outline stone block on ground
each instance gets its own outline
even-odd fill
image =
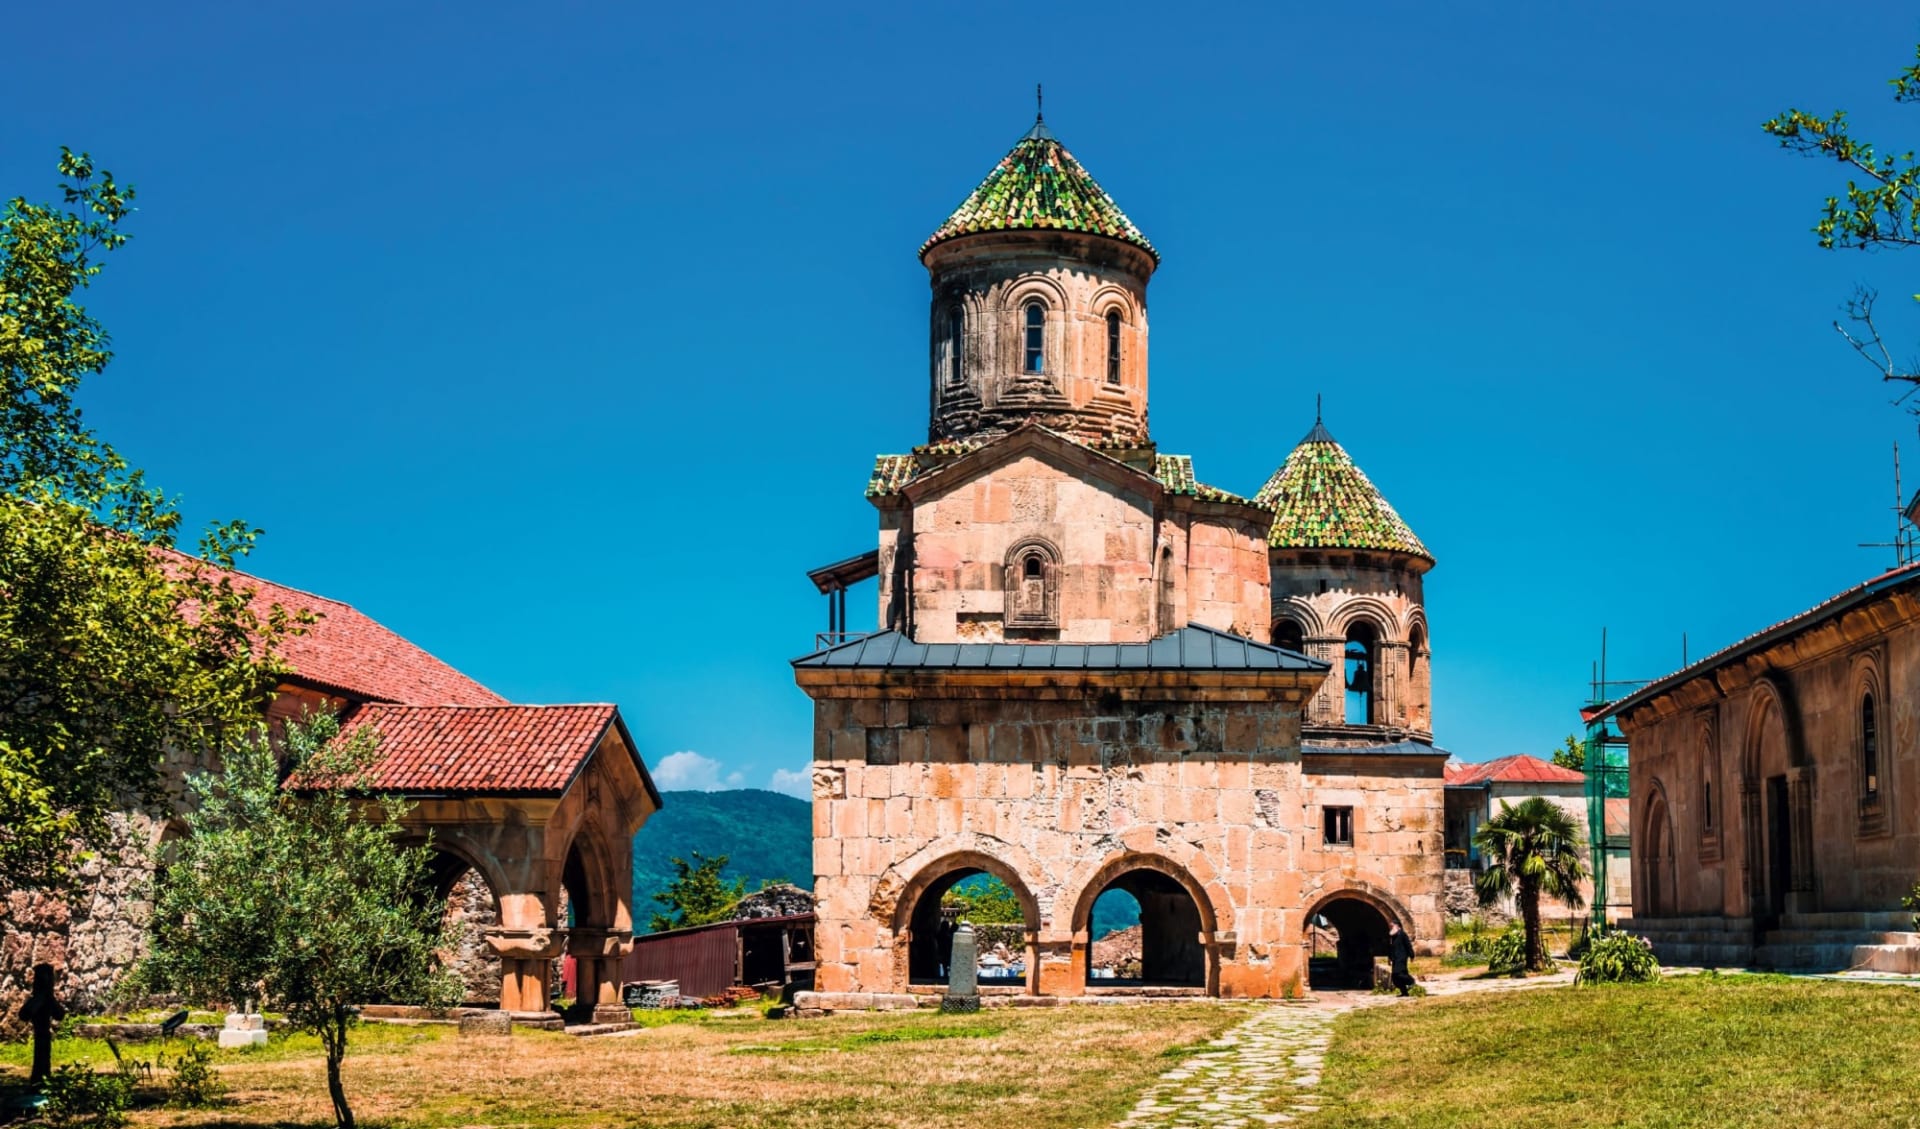
[[[470,1014],[463,1014],[458,1021],[459,1034],[463,1037],[495,1037],[511,1035],[512,1019],[506,1012],[496,1011],[483,1011]]]

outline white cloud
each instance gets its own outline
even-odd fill
[[[723,763],[692,751],[678,751],[663,757],[651,770],[652,779],[661,790],[683,790],[714,791],[741,787],[745,776],[741,771],[723,772]]]
[[[812,799],[811,774],[807,769],[795,770],[775,769],[772,773],[769,785],[770,790],[787,794],[805,800]]]

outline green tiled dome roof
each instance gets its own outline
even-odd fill
[[[1273,547],[1366,549],[1406,553],[1432,561],[1433,556],[1323,425],[1318,422],[1256,495],[1255,500],[1276,510],[1268,541]]]
[[[1136,245],[1159,259],[1151,243],[1040,120],[1028,132],[920,248],[922,255],[936,243],[978,232],[1033,229],[1056,229],[1104,235]]]

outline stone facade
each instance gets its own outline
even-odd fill
[[[885,630],[795,661],[797,681],[815,702],[813,773],[820,999],[896,1002],[938,984],[952,930],[938,904],[955,882],[984,871],[1013,888],[1024,914],[1026,992],[1052,996],[1145,989],[1265,999],[1296,994],[1308,985],[1306,920],[1319,914],[1339,936],[1342,962],[1368,968],[1395,921],[1427,952],[1439,946],[1443,916],[1443,753],[1431,747],[1421,578],[1433,559],[1320,426],[1252,500],[1195,481],[1190,458],[1161,454],[1148,431],[1146,291],[1158,252],[1039,122],[921,249],[932,292],[929,445],[877,459],[867,495],[879,512],[879,621]],[[1112,888],[1140,903],[1141,985],[1088,982],[1092,904]],[[1327,708],[1303,743],[1302,712],[1308,701],[1338,701],[1351,630],[1364,621],[1373,633],[1354,682],[1380,707],[1357,727]],[[1269,642],[1281,606],[1299,638]]]
[[[1752,946],[1758,963],[1803,965],[1819,946],[1839,947],[1849,929],[1871,948],[1895,935],[1911,948],[1913,936],[1899,902],[1920,877],[1920,596],[1920,567],[1908,565],[1657,682],[1610,707],[1630,745],[1632,894],[1635,928],[1661,930],[1663,921],[1683,923],[1682,933],[1663,938],[1675,945]]]

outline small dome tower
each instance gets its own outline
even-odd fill
[[[1307,741],[1320,744],[1367,744],[1404,737],[1432,741],[1430,641],[1423,600],[1423,575],[1436,564],[1429,551],[1317,418],[1315,425],[1255,497],[1276,509],[1268,540],[1272,583],[1273,643],[1332,663],[1346,685],[1331,679],[1309,705],[1302,722]]]
[[[931,441],[995,436],[1030,418],[1082,441],[1129,447],[1148,447],[1146,282],[1158,264],[1158,254],[1136,226],[1037,116],[1035,124],[923,245],[919,254],[931,277]]]

